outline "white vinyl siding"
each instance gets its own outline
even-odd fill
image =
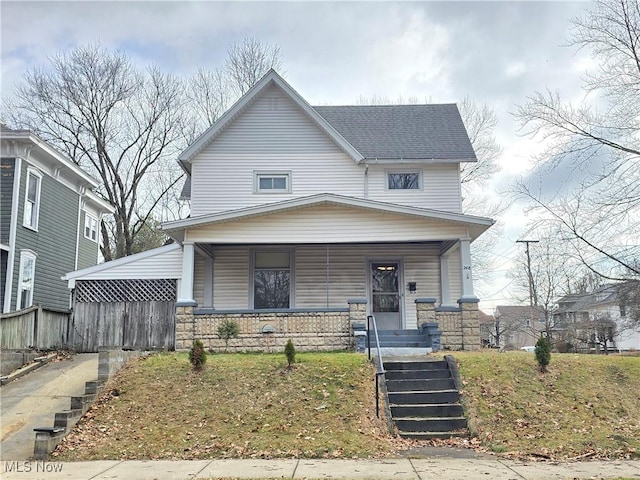
[[[245,309],[249,308],[250,273],[249,269],[250,249],[242,247],[233,247],[229,248],[216,248],[214,266],[214,307],[219,310],[222,309]]]
[[[192,216],[230,210],[292,198],[328,192],[350,196],[363,197],[364,189],[364,168],[358,165],[295,104],[276,86],[266,91],[218,137],[192,161]],[[254,172],[291,171],[290,193],[254,194]]]
[[[327,270],[327,245],[308,245],[295,247],[295,258],[293,262],[295,273],[292,277],[294,283],[292,293],[295,297],[295,308],[347,308],[349,298],[367,298],[367,259],[388,260],[401,260],[404,265],[404,283],[401,287],[408,328],[416,326],[415,299],[422,297],[440,297],[439,244],[426,243],[406,245],[399,244],[377,245],[329,245]],[[251,251],[259,251],[261,247],[229,247],[219,246],[215,248],[214,285],[214,306],[217,310],[250,308],[248,294],[250,282],[249,262]],[[202,283],[196,273],[195,292],[196,300],[202,297]],[[417,291],[409,295],[407,282],[417,282]],[[196,256],[196,272],[200,270]]]
[[[418,168],[414,166],[398,167],[391,167],[387,165],[370,165],[368,176],[368,198],[372,200],[452,212],[461,214],[461,203],[459,177],[459,164],[435,164]],[[420,172],[420,188],[416,190],[412,189],[388,189],[388,174],[394,172],[404,172]]]
[[[77,280],[120,279],[146,279],[181,278],[182,272],[182,248],[177,248],[166,251],[166,247],[159,247],[165,251],[160,252],[156,255],[149,256],[123,264],[88,273],[77,278]],[[102,264],[107,267],[109,262]]]
[[[460,252],[458,247],[449,257],[449,272],[450,290],[451,302],[455,304],[462,294],[462,270]]]
[[[316,243],[320,240],[331,243],[350,242],[403,241],[446,240],[469,236],[465,225],[410,216],[332,205],[318,205],[309,207],[262,216],[204,226],[187,231],[188,241],[207,242],[214,238],[219,243],[281,243],[285,240],[291,243]]]

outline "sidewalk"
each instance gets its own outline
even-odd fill
[[[98,354],[76,354],[71,359],[50,363],[12,382],[0,387],[0,459],[5,460],[25,460],[33,456],[35,437],[34,427],[53,427],[55,413],[70,409],[70,397],[84,393],[85,382],[98,379]],[[4,479],[5,470],[1,470],[0,477]]]
[[[292,459],[270,460],[212,460],[190,461],[103,461],[62,463],[53,461],[47,462],[0,462],[0,477],[4,480],[166,480],[225,478],[259,479],[292,478],[301,479],[373,479],[422,480],[430,479],[447,480],[550,480],[617,478],[640,478],[640,461],[599,461],[556,464],[495,459],[486,460],[451,458],[421,459],[402,459],[362,460],[298,460]]]

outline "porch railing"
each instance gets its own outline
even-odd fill
[[[377,418],[379,418],[379,382],[381,377],[384,377],[385,373],[377,328],[375,317],[376,316],[370,315],[367,318],[367,339],[368,357],[371,361],[371,331],[373,331],[378,363],[374,379],[375,381],[375,392],[376,414]],[[373,324],[373,330],[371,327]]]

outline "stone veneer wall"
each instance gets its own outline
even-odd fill
[[[459,308],[450,308],[436,309],[435,304],[436,298],[426,298],[422,299],[416,299],[416,304],[418,324],[437,322],[438,328],[442,331],[441,344],[443,350],[479,350],[481,345],[480,338],[478,302],[459,302]]]
[[[225,351],[225,342],[217,337],[217,328],[223,320],[229,319],[238,322],[240,333],[238,338],[230,339],[228,351],[233,352],[256,351],[282,351],[290,338],[298,351],[320,351],[353,349],[353,323],[366,323],[366,300],[354,300],[349,302],[349,308],[332,310],[296,310],[279,312],[254,310],[250,311],[221,311],[209,310],[197,311],[191,306],[177,306],[176,311],[176,350],[181,351],[190,349],[194,339],[200,339],[206,348],[215,351]],[[263,329],[268,326],[274,333],[263,333]]]

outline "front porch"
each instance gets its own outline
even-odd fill
[[[281,352],[290,338],[298,351],[323,351],[355,349],[355,332],[364,328],[369,307],[365,299],[349,300],[347,308],[337,309],[243,310],[219,311],[191,306],[178,306],[176,314],[176,350],[188,350],[196,338],[203,341],[205,348],[219,352],[225,349],[225,342],[217,336],[217,328],[225,319],[237,322],[240,332],[239,338],[229,340],[228,350],[234,352]],[[436,308],[434,299],[427,298],[415,300],[415,311],[420,326],[427,323],[437,323],[442,333],[440,349],[445,350],[478,350],[480,346],[479,326],[477,301],[460,302],[459,307]]]
[[[473,291],[470,243],[492,224],[491,220],[454,213],[408,207],[328,194],[322,194],[172,222],[162,226],[182,247],[182,271],[177,300],[178,316],[176,349],[190,348],[193,338],[201,338],[208,347],[218,351],[223,344],[216,336],[217,324],[229,317],[238,323],[242,335],[230,344],[235,350],[256,350],[281,349],[290,337],[300,349],[320,350],[352,348],[354,324],[364,324],[368,315],[375,315],[380,329],[420,329],[423,322],[441,321],[448,326],[443,347],[452,349],[467,348],[480,335],[462,331],[477,310],[477,300]]]

